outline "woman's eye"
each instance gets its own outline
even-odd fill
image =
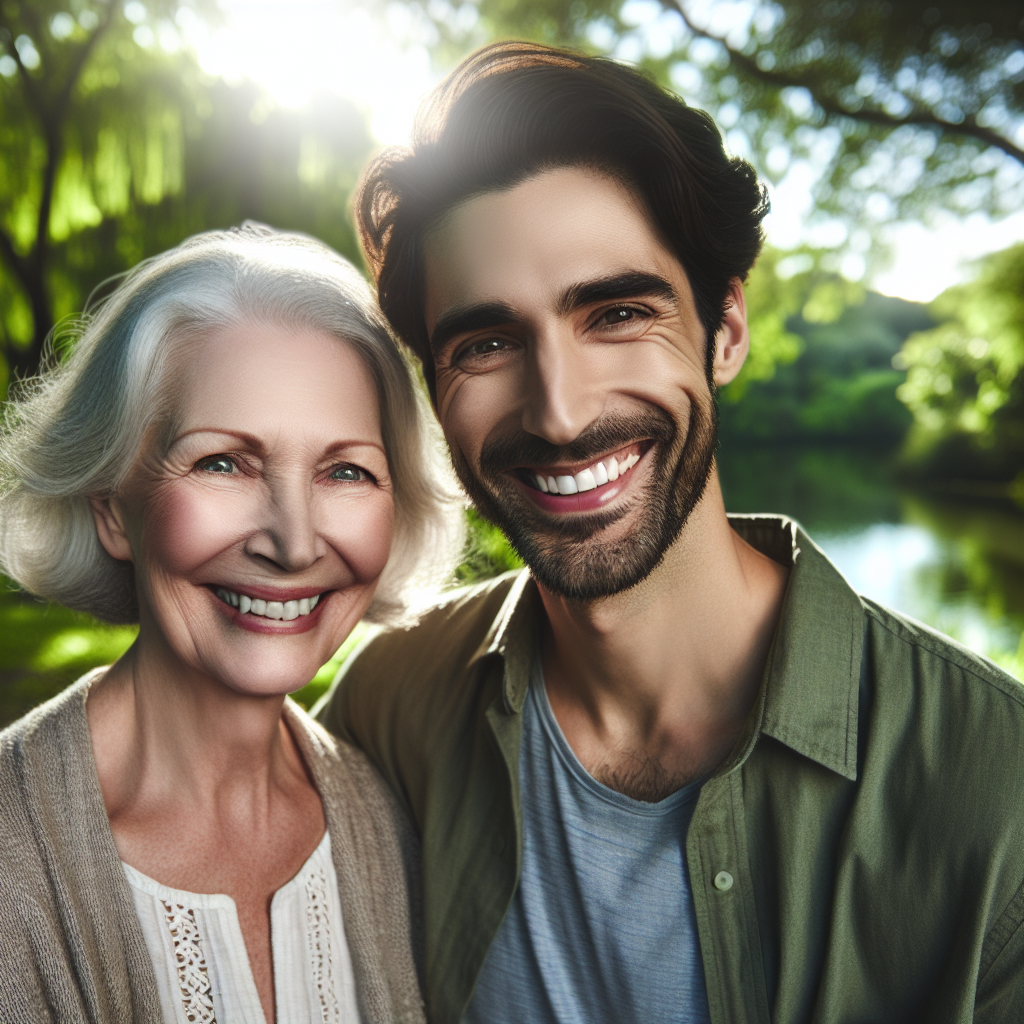
[[[237,467],[234,461],[230,457],[219,455],[200,460],[197,464],[197,468],[204,472],[224,474],[231,474],[236,472]]]
[[[365,480],[369,478],[365,471],[353,466],[339,466],[330,473],[330,479],[346,482],[357,482]]]

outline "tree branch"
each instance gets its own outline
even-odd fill
[[[27,282],[28,270],[27,262],[24,257],[20,256],[15,249],[12,241],[5,231],[0,230],[0,255],[6,260],[23,284]]]
[[[30,105],[42,120],[45,112],[36,84],[22,60],[19,52],[14,44],[13,34],[6,25],[0,25],[0,39],[8,53],[16,63],[22,83],[29,100]]]
[[[47,246],[49,223],[57,170],[62,154],[61,129],[74,88],[90,55],[101,37],[109,27],[113,17],[114,5],[110,4],[103,20],[83,44],[72,62],[65,82],[50,107],[41,118],[47,143],[47,159],[43,174],[43,183],[38,214],[35,251],[40,261]]]
[[[679,13],[685,24],[693,34],[717,43],[724,48],[732,64],[747,74],[777,88],[798,87],[808,91],[817,105],[828,115],[844,117],[893,129],[907,125],[936,128],[941,131],[973,138],[985,144],[999,149],[1020,163],[1024,165],[1024,150],[994,130],[979,125],[972,115],[959,124],[942,119],[930,111],[918,108],[906,116],[898,117],[875,108],[850,109],[834,98],[823,95],[813,85],[796,75],[760,68],[756,59],[733,48],[722,38],[694,24],[687,12],[682,0],[660,0],[664,6]]]

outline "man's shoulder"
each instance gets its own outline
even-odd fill
[[[931,628],[863,598],[867,622],[865,656],[868,660],[866,679],[873,707],[869,724],[869,761],[873,750],[876,768],[889,765],[891,778],[885,785],[900,787],[899,779],[917,779],[917,784],[907,791],[909,814],[927,804],[938,821],[968,813],[976,823],[970,831],[980,838],[1012,835],[1024,841],[1024,806],[1019,797],[1024,788],[1024,684],[987,659]]]
[[[1024,723],[1024,684],[991,661],[937,630],[863,596],[862,601],[869,624],[870,640],[868,654],[872,659],[873,674],[883,680],[896,677],[919,680],[927,688],[942,687],[947,698],[986,702],[992,700],[1006,704],[1009,713]]]
[[[374,634],[355,651],[341,675],[362,677],[383,672],[399,686],[413,681],[420,687],[431,677],[451,678],[452,672],[466,667],[479,651],[480,646],[492,630],[512,589],[523,571],[515,571],[487,581],[448,592],[421,612],[414,626],[385,630]]]
[[[415,626],[373,632],[346,661],[326,698],[314,711],[318,720],[333,732],[350,737],[354,718],[361,719],[368,713],[400,714],[425,712],[439,701],[445,703],[473,675],[467,671],[495,629],[502,612],[524,570],[505,574],[487,581],[448,592],[420,613]]]

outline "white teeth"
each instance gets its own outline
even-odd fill
[[[252,614],[277,620],[290,621],[308,614],[318,603],[321,595],[284,602],[269,602],[261,599],[257,599],[222,588],[216,588],[216,595],[227,604],[238,609],[241,614]]]
[[[622,475],[630,470],[640,459],[640,455],[634,453],[624,457],[620,463],[614,455],[603,462],[598,462],[573,476],[563,475],[559,477],[534,475],[535,487],[545,493],[568,495],[585,492],[615,481]]]
[[[596,488],[597,484],[594,473],[589,469],[585,469],[573,477],[579,492],[584,492]]]

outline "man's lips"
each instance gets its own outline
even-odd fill
[[[630,471],[643,455],[649,444],[642,442],[634,442],[598,459],[585,464],[526,467],[516,471],[519,478],[530,487],[545,494],[570,495],[587,492],[614,482]]]
[[[629,485],[633,469],[651,447],[651,442],[635,442],[587,464],[534,467],[518,470],[515,475],[532,501],[544,510],[552,512],[584,511],[603,507],[620,494]]]

